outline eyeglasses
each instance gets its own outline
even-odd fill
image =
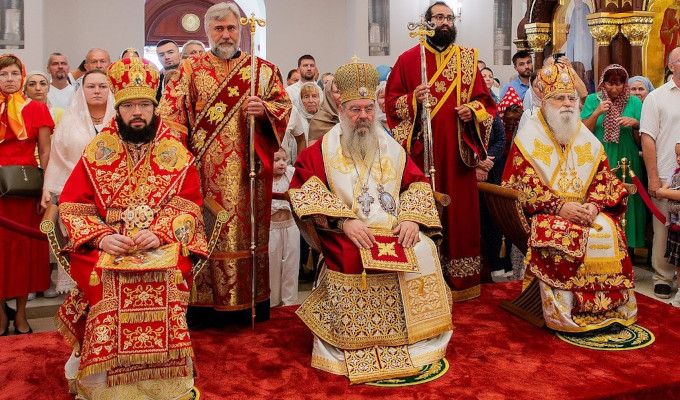
[[[375,112],[375,108],[372,104],[368,106],[364,107],[353,106],[348,108],[348,111],[353,115],[357,115],[361,113],[361,111],[363,111],[368,115],[369,115]]]
[[[669,64],[674,64],[680,62],[680,58],[677,59],[673,61],[670,61]]]
[[[142,103],[135,104],[131,103],[123,103],[119,105],[119,109],[125,111],[125,112],[129,112],[133,110],[138,107],[139,107],[141,111],[148,111],[153,108],[154,103],[150,102],[144,102]]]
[[[0,72],[0,79],[6,80],[7,79],[14,79],[21,78],[21,72],[17,71],[13,71],[10,73],[6,71],[2,72]]]
[[[442,22],[445,20],[450,23],[453,23],[454,19],[454,16],[452,15],[437,14],[432,16],[432,19],[436,20],[438,22]]]

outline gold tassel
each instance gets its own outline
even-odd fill
[[[175,284],[178,285],[182,284],[182,283],[184,280],[183,276],[180,270],[176,268],[175,273]]]
[[[90,276],[89,281],[90,286],[96,286],[100,284],[101,283],[98,275],[95,269],[93,269]]]
[[[183,257],[188,257],[189,255],[189,251],[186,245],[183,244],[181,247],[181,253]]]
[[[506,239],[503,235],[502,240],[502,244],[499,253],[499,258],[505,258],[507,253],[506,244]]]
[[[310,247],[308,254],[308,258],[306,264],[304,268],[304,271],[307,273],[314,270],[313,252],[311,248]]]
[[[366,277],[367,275],[365,269],[362,273],[362,278],[360,286],[360,288],[362,291],[367,289],[367,282]]]

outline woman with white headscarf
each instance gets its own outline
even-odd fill
[[[639,98],[643,102],[649,93],[654,90],[654,87],[649,79],[645,77],[641,76],[634,76],[629,79],[628,84],[630,87],[630,93]]]
[[[83,77],[82,85],[77,89],[69,106],[60,123],[55,130],[52,137],[50,161],[45,171],[43,188],[42,205],[46,208],[51,202],[56,203],[67,180],[86,147],[105,125],[111,122],[115,115],[113,95],[110,91],[106,73],[99,70],[93,70],[87,72]],[[56,291],[61,292],[69,290],[73,284],[63,270],[59,269]]]
[[[300,89],[300,101],[301,107],[293,106],[285,134],[290,139],[286,142],[284,138],[284,147],[290,154],[291,161],[294,161],[299,153],[306,147],[309,140],[309,125],[312,118],[319,110],[320,102],[320,98],[318,85],[314,82],[305,82]],[[291,137],[294,138],[295,146],[292,142]]]

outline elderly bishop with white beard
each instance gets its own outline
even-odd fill
[[[516,135],[503,175],[502,185],[520,191],[523,195],[523,209],[532,222],[526,259],[528,264],[525,289],[533,279],[538,279],[546,324],[552,329],[565,332],[585,332],[616,329],[633,324],[637,318],[637,304],[635,298],[632,265],[628,255],[626,241],[619,220],[627,208],[628,193],[621,182],[611,171],[603,147],[593,134],[581,123],[578,99],[571,70],[563,64],[555,64],[541,70],[537,77],[544,98],[539,110]]]
[[[377,105],[373,97],[379,79],[377,70],[368,63],[351,63],[340,67],[334,75],[341,101],[338,111],[340,122],[317,142],[299,154],[289,192],[294,211],[300,218],[312,220],[316,226],[323,256],[323,265],[318,285],[296,312],[314,333],[312,366],[329,372],[348,376],[351,384],[416,375],[422,366],[438,362],[444,357],[452,331],[450,302],[451,295],[443,277],[435,244],[425,233],[440,235],[441,227],[432,192],[426,178],[397,142],[386,133],[375,116]]]

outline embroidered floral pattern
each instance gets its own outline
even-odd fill
[[[399,203],[399,210],[397,223],[407,220],[416,222],[428,228],[441,228],[441,224],[431,188],[427,182],[417,182],[409,185],[408,189],[400,194]]]

